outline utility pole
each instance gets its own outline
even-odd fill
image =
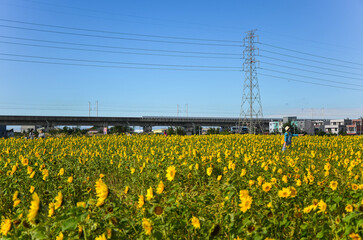
[[[263,128],[260,120],[263,116],[259,87],[257,75],[257,64],[258,62],[255,57],[259,55],[259,50],[256,46],[258,39],[258,35],[256,35],[256,30],[252,30],[247,32],[243,42],[244,49],[243,54],[244,61],[243,64],[243,70],[245,73],[242,101],[241,106],[238,128],[239,133],[242,133],[243,127],[248,126],[249,134],[255,134],[259,129],[263,134]]]
[[[96,102],[96,115],[98,118],[98,99]]]
[[[90,118],[91,110],[91,103],[92,102],[88,101],[89,105],[89,116]]]

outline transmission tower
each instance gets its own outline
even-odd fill
[[[263,115],[259,87],[257,75],[258,62],[255,57],[259,55],[259,50],[256,46],[258,39],[258,35],[256,35],[256,30],[252,30],[247,32],[243,42],[244,49],[243,54],[243,70],[245,73],[243,92],[241,107],[238,128],[240,133],[245,132],[247,126],[249,134],[254,134],[259,132],[263,132],[261,121]]]

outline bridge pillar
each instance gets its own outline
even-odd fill
[[[192,135],[194,132],[194,126],[187,126],[185,127],[184,128],[187,136],[188,135]]]
[[[152,126],[143,126],[143,131],[144,133],[148,133],[152,132]]]

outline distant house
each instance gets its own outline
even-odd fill
[[[273,122],[269,122],[269,132],[270,134],[275,133],[277,132],[282,133],[282,130],[283,122],[279,121],[271,121]]]
[[[101,129],[100,131],[100,128],[96,127],[92,127],[88,129],[87,130],[87,134],[90,135],[94,135],[100,133]]]
[[[362,135],[363,131],[362,127],[363,119],[354,119],[356,120],[352,120],[352,124],[347,125],[346,128],[346,133],[349,135]]]
[[[330,120],[330,124],[329,125],[325,125],[325,132],[328,133],[335,134],[339,134],[339,133],[347,131],[347,125],[351,125],[352,124],[352,120],[348,119],[342,119],[338,120]]]
[[[28,133],[32,128],[34,132],[39,128],[41,128],[41,126],[37,125],[22,125],[21,128],[21,133]]]
[[[314,120],[312,121],[313,123],[315,132],[316,131],[321,131],[325,132],[325,126],[328,125],[329,125],[330,121],[328,120]]]

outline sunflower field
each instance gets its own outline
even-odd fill
[[[14,138],[0,140],[0,203],[1,239],[184,239],[361,239],[363,232],[363,136],[314,137],[310,136],[294,137],[292,147],[282,153],[281,136],[246,135],[176,136],[145,135],[123,136],[65,137],[30,140]]]

